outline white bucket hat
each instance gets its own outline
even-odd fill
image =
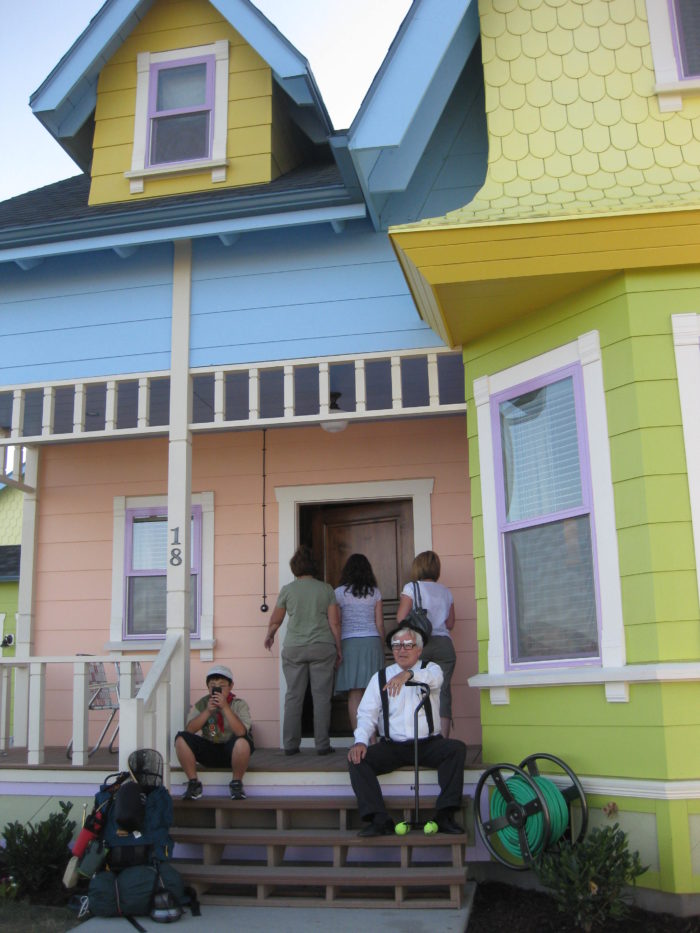
[[[223,665],[215,665],[208,670],[206,677],[206,682],[208,682],[210,678],[217,676],[224,677],[233,683],[234,679],[231,669]]]

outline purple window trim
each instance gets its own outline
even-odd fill
[[[680,18],[678,12],[678,0],[667,0],[671,30],[672,41],[677,70],[677,76],[679,81],[687,80],[700,77],[700,74],[694,73],[686,72],[686,66],[684,50],[684,46],[681,40],[681,35]]]
[[[508,388],[491,396],[489,400],[492,431],[499,548],[500,582],[503,611],[502,632],[506,671],[515,671],[580,666],[599,666],[601,662],[601,642],[602,638],[597,546],[594,520],[588,436],[585,418],[585,400],[581,364],[574,363]],[[511,641],[511,624],[508,613],[510,581],[506,580],[505,553],[505,533],[524,528],[533,527],[587,514],[590,522],[591,550],[594,581],[598,652],[592,656],[568,658],[545,658],[516,662],[512,660]],[[572,378],[576,418],[582,506],[508,523],[505,518],[505,504],[502,442],[499,411],[500,403],[565,379]]]
[[[154,123],[158,118],[193,113],[209,113],[208,153],[205,159],[211,159],[214,133],[215,101],[215,55],[208,55],[163,62],[151,63],[149,75],[147,125],[147,134],[145,160],[145,167],[162,167],[186,165],[190,161],[202,161],[201,157],[194,159],[167,163],[163,162],[153,163],[151,159],[151,151]],[[206,67],[206,92],[204,105],[196,107],[188,107],[162,111],[158,111],[156,106],[158,87],[158,76],[160,72],[169,69],[204,63]]]
[[[128,631],[128,585],[130,577],[165,576],[168,571],[132,570],[133,548],[133,519],[146,518],[167,518],[167,510],[164,506],[132,508],[126,510],[125,531],[125,553],[124,566],[122,640],[136,641],[165,639],[165,633],[134,634]],[[195,630],[191,634],[191,638],[196,639],[201,635],[202,587],[202,505],[192,505],[193,526],[192,530],[190,575],[196,577],[196,600],[197,614]]]

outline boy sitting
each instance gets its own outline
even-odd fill
[[[208,671],[206,678],[207,694],[197,701],[190,712],[185,730],[178,733],[175,740],[175,752],[188,780],[183,799],[196,800],[202,796],[202,785],[197,776],[196,763],[208,767],[231,767],[232,779],[229,784],[231,799],[246,799],[242,781],[254,746],[252,736],[252,719],[247,703],[232,693],[233,673],[227,666],[216,665]]]

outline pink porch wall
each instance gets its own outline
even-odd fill
[[[458,658],[453,684],[455,734],[471,744],[480,742],[479,693],[467,687],[467,678],[477,671],[476,617],[465,424],[462,417],[351,425],[343,434],[329,435],[317,428],[277,429],[267,431],[267,602],[273,607],[278,587],[278,514],[275,487],[421,478],[435,479],[432,499],[433,547],[441,555],[443,581],[454,593],[457,621],[454,634]],[[35,617],[34,654],[103,653],[109,630],[111,591],[113,503],[114,496],[163,495],[167,487],[167,440],[145,440],[46,447],[42,450]],[[254,715],[258,745],[276,747],[279,738],[278,647],[271,656],[262,646],[268,616],[262,615],[261,458],[262,432],[196,435],[193,446],[193,492],[213,491],[215,508],[215,600],[214,604],[215,658],[233,666],[237,694],[248,700]],[[47,743],[62,744],[70,739],[71,689],[68,669],[52,676],[47,704]],[[192,699],[200,695],[207,663],[192,651]]]

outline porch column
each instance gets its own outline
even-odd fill
[[[169,537],[167,575],[167,631],[181,636],[171,662],[170,691],[170,729],[169,744],[171,759],[175,761],[173,742],[176,732],[183,728],[190,698],[190,637],[191,501],[191,400],[189,366],[189,349],[191,290],[191,241],[174,242],[171,353],[168,482],[168,533]]]
[[[21,556],[19,581],[15,655],[17,659],[31,657],[33,645],[34,593],[38,507],[38,488],[39,448],[28,446],[25,450],[25,462],[23,486],[23,504],[21,534]],[[30,672],[28,667],[15,669],[13,741],[15,747],[27,747],[28,737],[28,725]],[[15,464],[15,470],[19,473],[19,464]],[[19,447],[16,456],[20,456]]]

